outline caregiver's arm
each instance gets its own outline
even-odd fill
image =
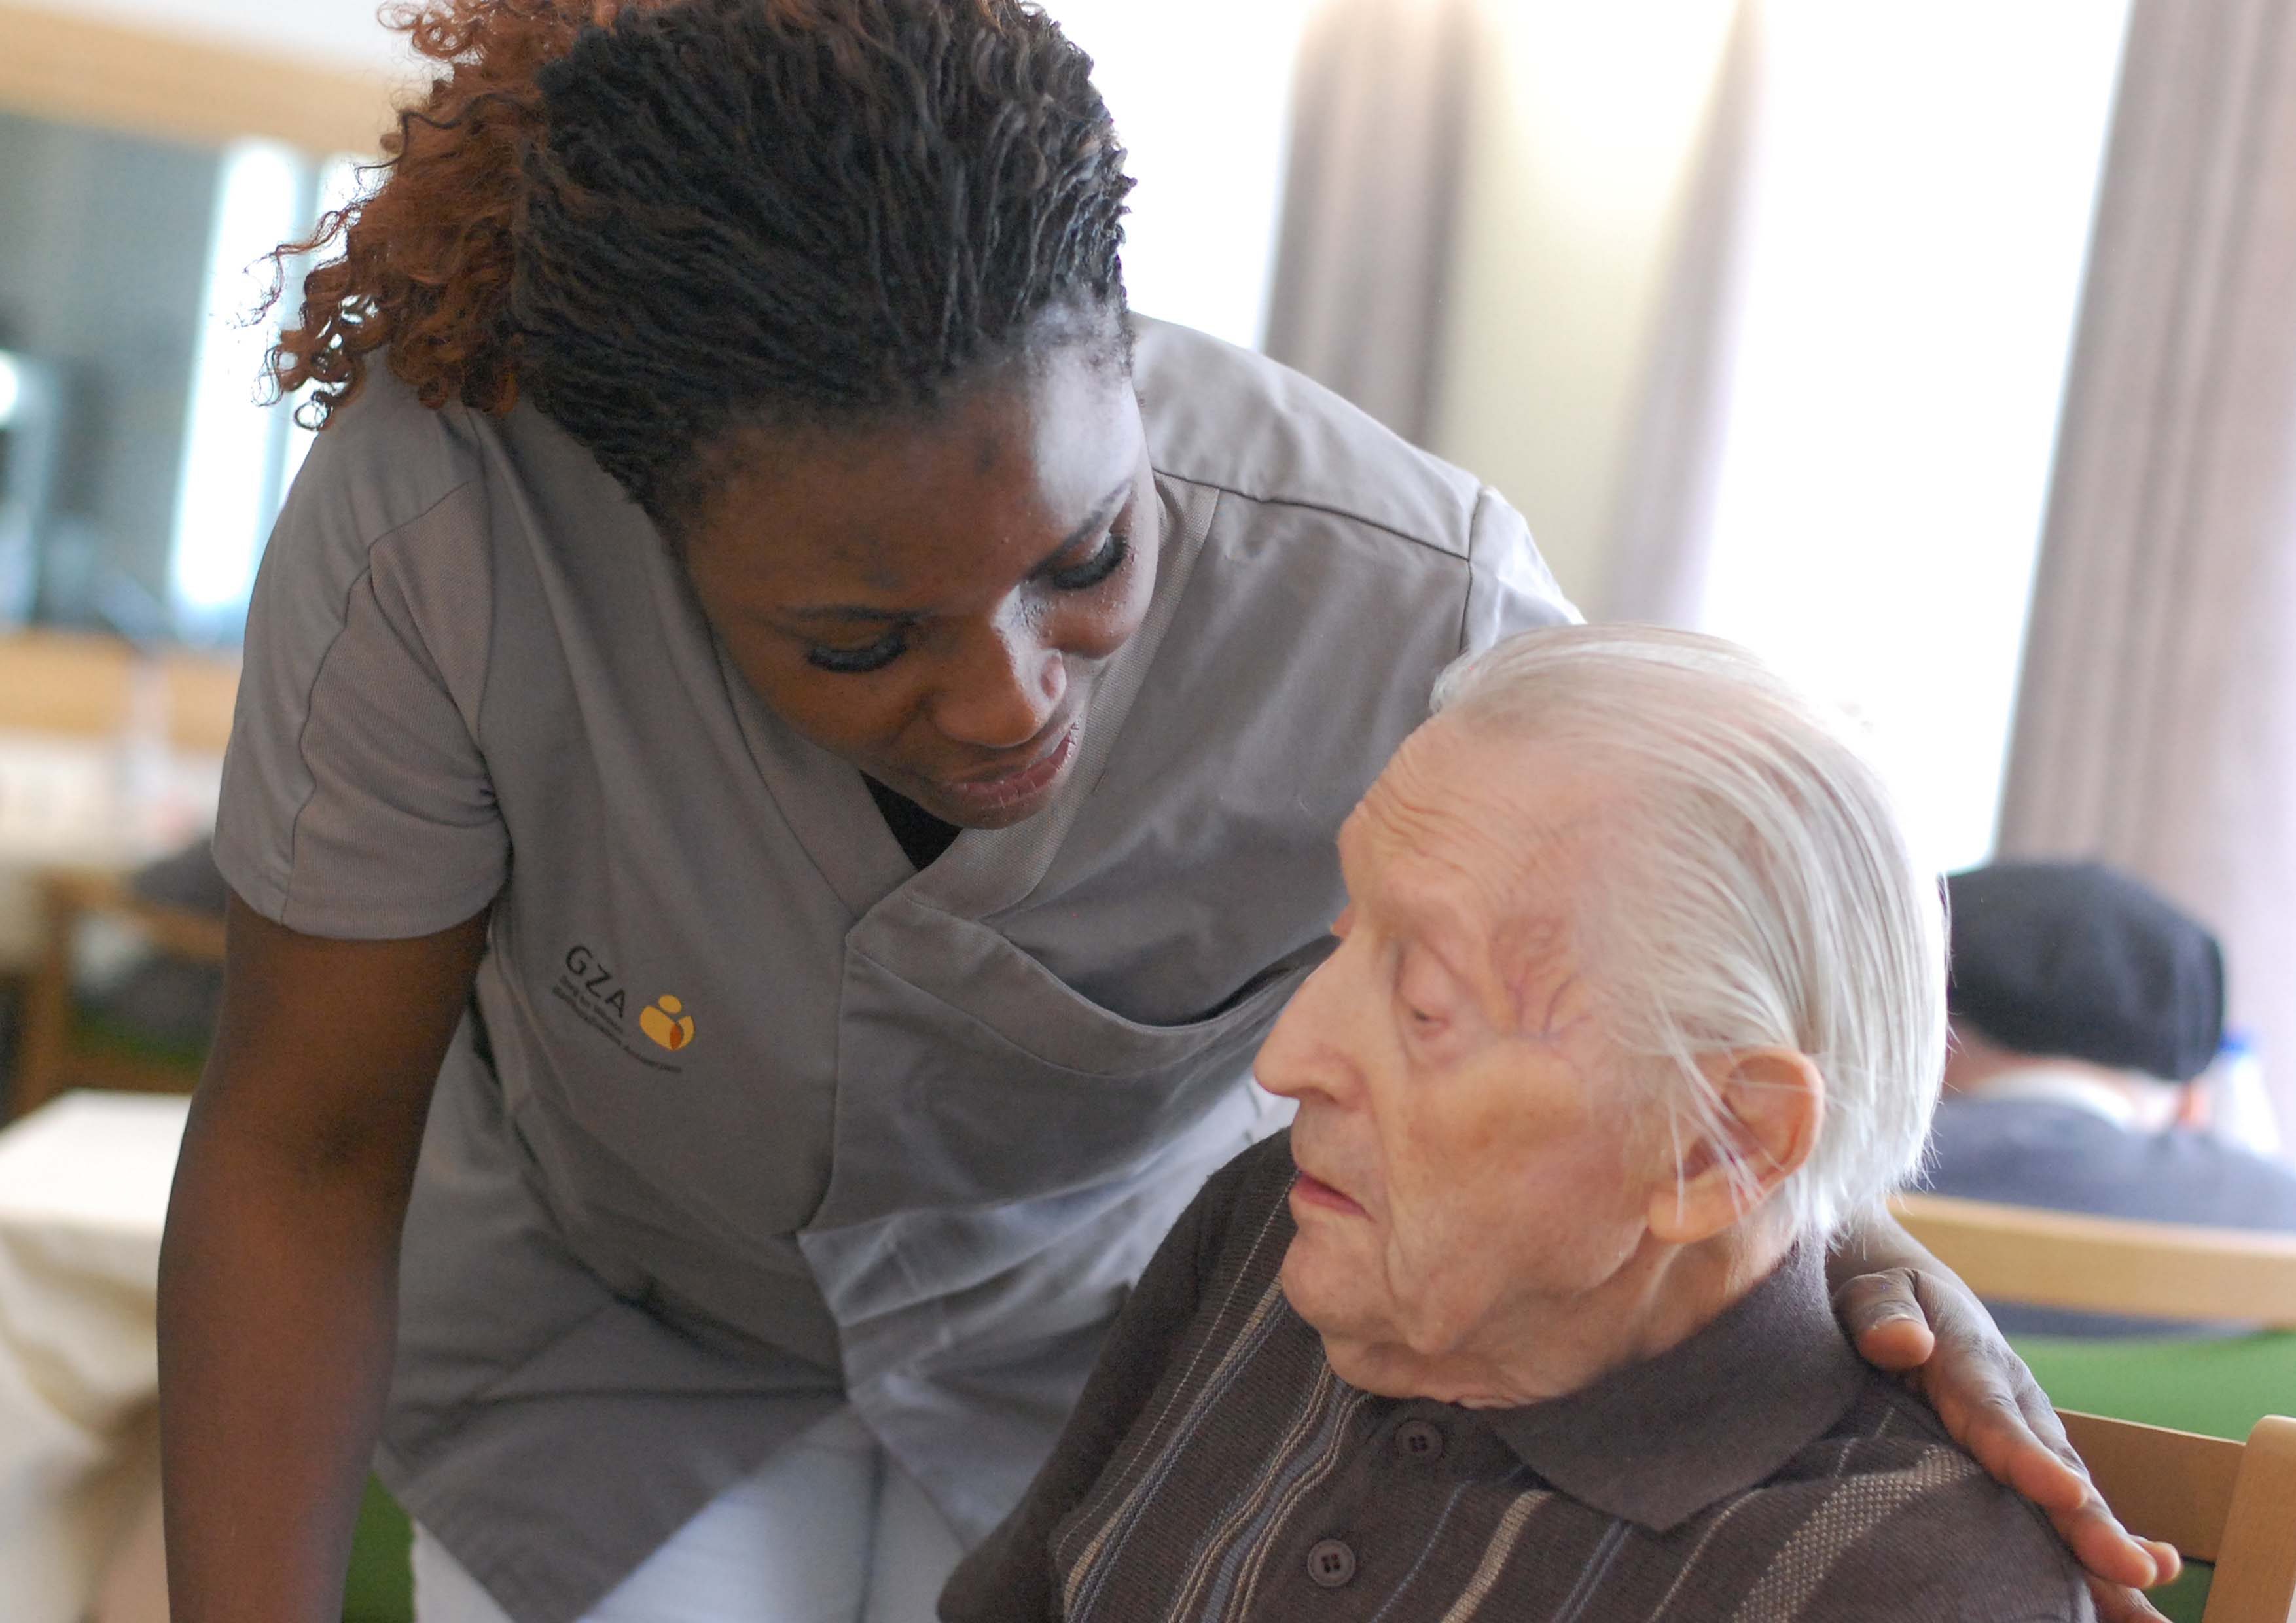
[[[1882,1210],[1858,1219],[1837,1239],[1827,1265],[1837,1315],[1866,1360],[1901,1375],[1931,1403],[1951,1435],[2001,1481],[2041,1506],[2088,1571],[2101,1623],[2138,1623],[2161,1617],[2134,1589],[2175,1577],[2178,1560],[2170,1546],[2133,1537],[2122,1529],[2089,1481],[2048,1400],[1972,1292]]]
[[[332,1623],[338,1617],[348,1545],[388,1384],[395,1324],[398,1250],[417,1153],[437,1070],[465,1002],[485,939],[484,914],[437,935],[405,941],[351,942],[308,938],[270,922],[231,898],[225,991],[217,1038],[193,1102],[172,1194],[160,1269],[160,1403],[170,1615],[178,1623]]]

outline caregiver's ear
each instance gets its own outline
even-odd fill
[[[1679,1156],[1668,1147],[1669,1165],[1652,1193],[1648,1221],[1653,1237],[1675,1244],[1696,1244],[1732,1227],[1806,1162],[1816,1144],[1825,1113],[1825,1080],[1810,1057],[1789,1049],[1762,1048],[1708,1055],[1700,1064],[1717,1109],[1705,1123],[1685,1119]]]

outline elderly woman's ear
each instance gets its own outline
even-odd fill
[[[1678,1154],[1670,1142],[1664,1143],[1660,1179],[1651,1196],[1649,1226],[1655,1239],[1688,1246],[1713,1239],[1742,1222],[1804,1165],[1816,1147],[1825,1113],[1825,1082],[1809,1057],[1787,1048],[1763,1048],[1710,1055],[1701,1062],[1712,1109],[1685,1120]]]

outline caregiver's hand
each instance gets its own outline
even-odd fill
[[[1876,1366],[1898,1374],[1935,1409],[1949,1433],[1997,1480],[2038,1504],[2088,1571],[2100,1623],[2157,1623],[2161,1615],[2136,1591],[2175,1578],[2181,1564],[2172,1547],[2128,1534],[2094,1488],[2047,1399],[1971,1291],[1886,1216],[1875,1213],[1839,1239],[1827,1264],[1836,1314],[1863,1357]]]

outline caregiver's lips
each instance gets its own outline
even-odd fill
[[[1341,1192],[1302,1169],[1298,1172],[1292,1192],[1292,1200],[1342,1215],[1360,1217],[1365,1215],[1364,1207]]]
[[[1031,763],[975,778],[943,783],[939,791],[950,801],[979,815],[1004,810],[1040,796],[1058,782],[1074,756],[1078,726],[1072,721],[1053,746]]]

